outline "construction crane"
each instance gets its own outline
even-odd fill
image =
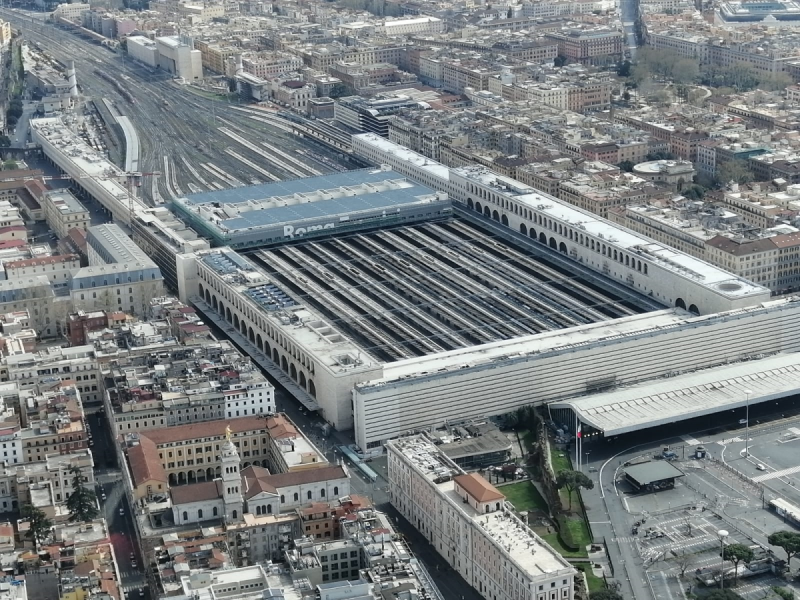
[[[133,221],[134,211],[134,188],[140,186],[135,184],[140,181],[142,177],[149,176],[159,176],[163,173],[159,171],[147,172],[122,172],[121,175],[126,176],[128,196],[128,209],[131,222]],[[40,180],[44,181],[57,180],[70,180],[91,179],[96,177],[89,175],[83,175],[75,176],[67,175],[45,176],[35,176],[27,175],[18,177],[4,178],[0,178],[0,183],[16,181],[27,181]]]

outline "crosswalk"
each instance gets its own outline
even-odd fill
[[[800,466],[796,466],[776,471],[757,476],[752,478],[752,481],[757,482],[761,482],[770,480],[794,474],[800,472]]]
[[[718,445],[723,446],[734,443],[740,443],[745,441],[740,437],[734,437],[732,438],[727,438],[716,442]]]
[[[688,444],[694,446],[702,445],[702,442],[688,435],[681,435],[680,437]]]

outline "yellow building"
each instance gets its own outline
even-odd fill
[[[12,36],[12,32],[10,22],[0,21],[0,45],[5,45],[9,43]]]

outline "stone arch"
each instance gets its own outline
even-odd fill
[[[248,329],[248,337],[251,343],[255,343],[256,340],[254,331],[251,326]]]
[[[699,315],[699,309],[695,304],[691,304],[688,309],[689,311],[690,312],[696,315]]]
[[[537,238],[537,233],[536,231],[532,226],[529,231],[529,234],[530,238],[535,239]]]
[[[557,249],[557,243],[554,237],[550,237],[549,244],[549,246],[553,249]]]
[[[198,285],[199,294],[201,298],[204,298],[205,296],[205,290],[201,282]]]
[[[559,245],[559,251],[565,254],[569,253],[568,252],[566,244],[563,242],[562,241]]]
[[[226,306],[225,308],[226,320],[230,323],[232,323],[232,315],[229,307]]]
[[[302,371],[300,371],[299,376],[299,384],[303,389],[307,389],[306,388],[307,383],[305,373]]]
[[[187,474],[187,479],[188,483],[193,484],[191,483],[196,483],[196,476],[194,471],[189,471]]]
[[[263,347],[263,342],[262,338],[260,334],[257,334],[256,337],[256,345],[259,349],[260,351]]]
[[[282,356],[281,357],[281,368],[284,372],[288,372],[288,362],[285,355],[284,355]]]
[[[248,461],[247,461],[243,463],[242,468],[246,468],[250,466],[252,464]]]
[[[684,310],[688,309],[685,302],[681,297],[677,298],[675,302],[675,306]]]
[[[201,481],[205,481],[206,479],[206,472],[202,469],[198,469],[196,475],[196,479],[198,482]]]
[[[316,398],[316,388],[314,383],[312,379],[309,378],[308,383],[308,394],[314,398]]]
[[[206,471],[206,480],[210,481],[213,480],[215,473],[214,475],[214,470],[212,467],[208,467]]]
[[[501,217],[501,222],[504,226],[508,226],[509,225],[509,221],[506,215],[504,213]]]
[[[211,301],[211,305],[215,312],[219,312],[219,307],[216,295],[212,295]]]
[[[252,464],[254,465],[252,466],[261,466],[261,461],[259,460],[253,460]]]
[[[265,340],[263,344],[263,350],[264,354],[268,357],[271,356],[271,347],[269,343]]]
[[[298,378],[298,374],[297,369],[294,363],[290,364],[289,372],[291,377],[296,382]]]
[[[234,328],[238,331],[240,328],[240,322],[238,316],[239,315],[234,315]]]
[[[470,210],[474,209],[474,204],[472,199],[470,198],[468,198],[467,205],[468,209],[470,209]]]
[[[520,229],[520,233],[526,236],[528,235],[528,231],[527,226],[523,223],[521,223],[519,229]]]
[[[489,207],[487,206],[488,207],[484,207],[484,216],[488,218],[491,218],[491,212]]]
[[[500,221],[500,216],[497,210],[494,210],[492,213],[492,219],[495,221]]]
[[[186,482],[186,476],[185,472],[178,472],[177,475],[177,481],[179,485],[185,484]]]
[[[541,244],[547,245],[547,238],[544,232],[543,232],[539,234],[539,240]]]
[[[480,202],[476,202],[475,204],[475,208],[476,212],[481,213],[483,212],[481,203]]]
[[[205,298],[206,304],[210,305],[211,303],[211,295],[209,291],[209,290],[206,289],[205,292]]]
[[[240,329],[241,333],[243,336],[247,336],[247,326],[244,320],[242,319],[240,323]]]
[[[175,473],[170,473],[168,477],[168,482],[170,486],[174,486],[177,485],[177,477]]]
[[[277,365],[281,364],[280,363],[280,357],[277,348],[274,348],[272,352],[272,356],[273,362]]]
[[[221,466],[217,466],[216,469],[216,477],[222,476],[221,475]]]

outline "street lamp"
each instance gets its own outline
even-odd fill
[[[750,389],[745,389],[744,392],[746,396],[746,425],[745,454],[745,458],[749,457],[749,403],[750,397],[753,393]]]
[[[720,590],[724,589],[724,541],[727,536],[728,538],[729,532],[726,530],[719,530],[717,533],[721,543],[721,565],[720,586]]]

